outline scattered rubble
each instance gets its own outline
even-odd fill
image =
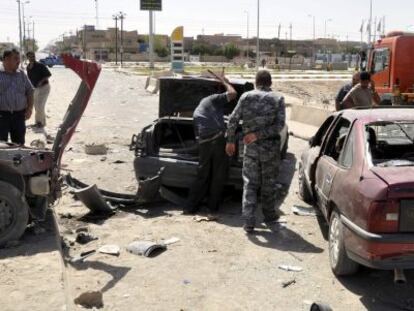
[[[153,257],[157,255],[167,249],[166,245],[164,244],[158,244],[154,242],[148,241],[137,241],[130,243],[127,247],[127,251],[133,254],[134,254],[147,257]]]
[[[285,288],[286,288],[294,284],[296,284],[296,279],[293,279],[288,281],[282,282],[282,287]]]
[[[108,153],[108,149],[105,144],[87,144],[83,147],[85,147],[85,153],[88,155],[105,155]]]
[[[95,254],[96,254],[96,250],[91,250],[89,251],[83,252],[80,254],[76,256],[71,258],[70,261],[72,263],[77,263],[82,262],[87,258]]]
[[[89,309],[96,308],[101,309],[104,305],[103,300],[103,296],[102,292],[98,291],[90,291],[83,293],[75,299],[74,298],[74,302],[76,305],[80,305],[84,307]]]
[[[99,253],[111,255],[115,256],[119,256],[120,254],[120,247],[117,245],[105,245],[101,247],[98,250]]]
[[[92,241],[97,240],[98,240],[98,237],[93,236],[91,233],[85,232],[79,232],[76,237],[76,242],[83,245],[87,244]]]
[[[304,207],[298,205],[294,205],[292,208],[293,215],[294,214],[300,216],[319,216],[319,214],[314,208],[310,208]]]
[[[285,271],[292,272],[299,272],[303,271],[303,268],[298,266],[286,265],[279,265],[278,268]]]

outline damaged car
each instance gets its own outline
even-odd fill
[[[329,117],[310,141],[308,150],[303,153],[299,167],[299,192],[303,200],[318,207],[329,225],[329,255],[331,268],[337,276],[354,274],[360,264],[368,267],[387,270],[414,269],[414,109],[407,107],[379,107],[374,109],[352,109],[337,113]]]
[[[194,111],[202,99],[212,94],[224,92],[224,86],[218,81],[213,79],[198,77],[166,77],[160,79],[159,111],[159,118],[151,124],[143,128],[137,135],[132,135],[131,150],[135,152],[134,168],[138,182],[154,176],[163,168],[161,179],[161,186],[185,189],[189,189],[197,177],[198,157],[198,144],[196,139],[192,116]],[[243,147],[241,125],[238,131],[237,154],[230,160],[230,167],[226,185],[240,190],[243,185],[242,177]],[[238,100],[243,93],[254,89],[254,84],[241,80],[229,81],[238,93],[238,97],[225,106],[225,118],[229,116],[237,104]],[[285,158],[288,148],[288,130],[286,125],[281,132],[281,156]]]
[[[17,240],[21,237],[30,221],[37,220],[44,220],[47,211],[61,195],[61,186],[62,180],[60,172],[62,157],[66,147],[75,131],[89,100],[101,70],[100,66],[96,63],[78,60],[68,55],[63,55],[63,59],[67,67],[72,69],[82,80],[75,96],[70,104],[57,133],[52,149],[38,149],[0,142],[0,246],[7,244],[7,242]]]

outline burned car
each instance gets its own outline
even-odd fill
[[[414,268],[414,109],[405,107],[382,108],[372,109],[355,109],[339,112],[329,117],[310,141],[309,148],[303,153],[299,167],[299,193],[306,202],[315,204],[321,211],[329,225],[329,253],[331,268],[337,276],[356,273],[359,264],[373,268],[388,270]]]
[[[0,142],[0,246],[10,241],[19,239],[24,232],[30,220],[43,220],[47,209],[61,196],[61,181],[60,170],[62,157],[65,149],[71,138],[86,107],[100,72],[100,66],[95,63],[77,60],[68,55],[64,55],[63,58],[66,66],[75,71],[82,80],[78,90],[67,111],[57,134],[51,151],[31,148]]]
[[[192,116],[193,112],[203,98],[215,93],[224,92],[224,88],[220,82],[212,79],[196,77],[186,77],[182,78],[160,78],[159,118],[151,124],[143,128],[141,132],[132,138],[131,148],[135,153],[134,165],[136,176],[138,181],[144,180],[157,174],[160,169],[164,168],[161,178],[161,184],[166,187],[183,188],[188,189],[193,183],[197,176],[198,156],[198,144],[196,140]],[[238,133],[237,154],[231,159],[227,185],[240,189],[243,184],[241,171],[243,159],[243,145],[240,126]],[[225,115],[229,116],[237,104],[238,100],[243,93],[254,88],[254,84],[244,81],[234,80],[230,82],[238,94],[237,98],[225,106]],[[281,133],[281,148],[282,158],[286,155],[288,144],[288,131],[286,125]]]

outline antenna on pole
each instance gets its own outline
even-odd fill
[[[98,4],[98,0],[95,0],[95,4],[96,16],[96,29],[99,29],[99,15]]]

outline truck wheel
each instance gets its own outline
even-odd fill
[[[344,230],[343,225],[341,221],[339,213],[337,211],[333,211],[330,218],[329,235],[329,256],[331,268],[333,272],[336,276],[342,276],[351,275],[356,273],[359,267],[357,263],[351,260],[348,256],[346,252],[344,241]]]
[[[299,177],[298,175],[299,183],[299,195],[302,200],[306,203],[311,204],[313,203],[313,199],[311,194],[306,183],[305,177],[302,165],[300,162],[299,167]]]
[[[0,246],[4,245],[8,242],[18,240],[23,234],[27,226],[29,215],[29,207],[23,196],[22,192],[12,185],[6,182],[0,181]]]

